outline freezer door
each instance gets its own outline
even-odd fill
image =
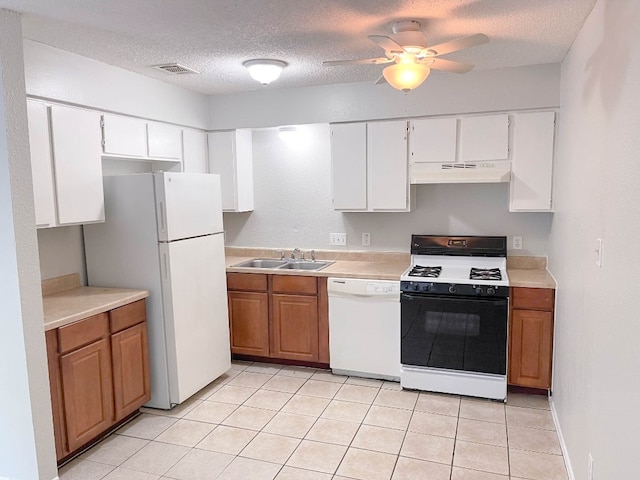
[[[162,288],[165,317],[165,331],[171,404],[179,404],[230,369],[230,348],[223,238],[222,233],[161,244],[159,249],[162,274]]]
[[[223,232],[220,181],[219,175],[209,174],[158,172],[154,174],[156,197],[156,209],[158,226],[159,242],[165,242]]]

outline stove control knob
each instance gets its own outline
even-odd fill
[[[475,293],[479,295],[481,295],[483,293],[483,289],[480,287],[476,287],[475,289]]]
[[[425,284],[421,286],[421,290],[424,292],[428,292],[429,290],[429,285],[427,284]]]
[[[495,293],[495,289],[493,287],[489,287],[488,289],[487,287],[487,294],[490,295],[494,295]]]
[[[419,289],[419,284],[416,283],[412,285],[412,287],[414,291],[418,291]]]
[[[449,292],[453,294],[456,293],[456,289],[457,290],[455,285],[450,285],[448,291],[449,289]]]

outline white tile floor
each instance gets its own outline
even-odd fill
[[[402,391],[397,383],[333,375],[327,371],[267,364],[235,362],[229,372],[184,403],[170,411],[145,409],[143,414],[61,469],[60,480],[151,480],[166,479],[189,480],[303,480],[355,479],[366,480],[517,480],[567,480],[567,474],[548,404],[544,397],[510,394],[507,404],[456,396]]]

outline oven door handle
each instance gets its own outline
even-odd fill
[[[431,300],[458,301],[470,301],[497,304],[503,303],[508,304],[508,298],[502,297],[479,297],[461,296],[441,294],[426,294],[426,295],[407,293],[401,293],[401,301],[422,302]]]

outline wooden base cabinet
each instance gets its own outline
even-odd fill
[[[47,351],[57,460],[61,460],[98,438],[121,420],[133,413],[150,399],[150,383],[145,301],[140,301],[72,323],[46,332]]]
[[[551,385],[551,379],[554,309],[554,289],[541,289],[513,287],[511,291],[510,336],[508,384],[524,387],[543,389],[549,389]]]
[[[329,363],[328,348],[328,326],[326,284],[326,278],[305,276],[228,273],[227,279],[232,354],[297,361],[304,363]]]

